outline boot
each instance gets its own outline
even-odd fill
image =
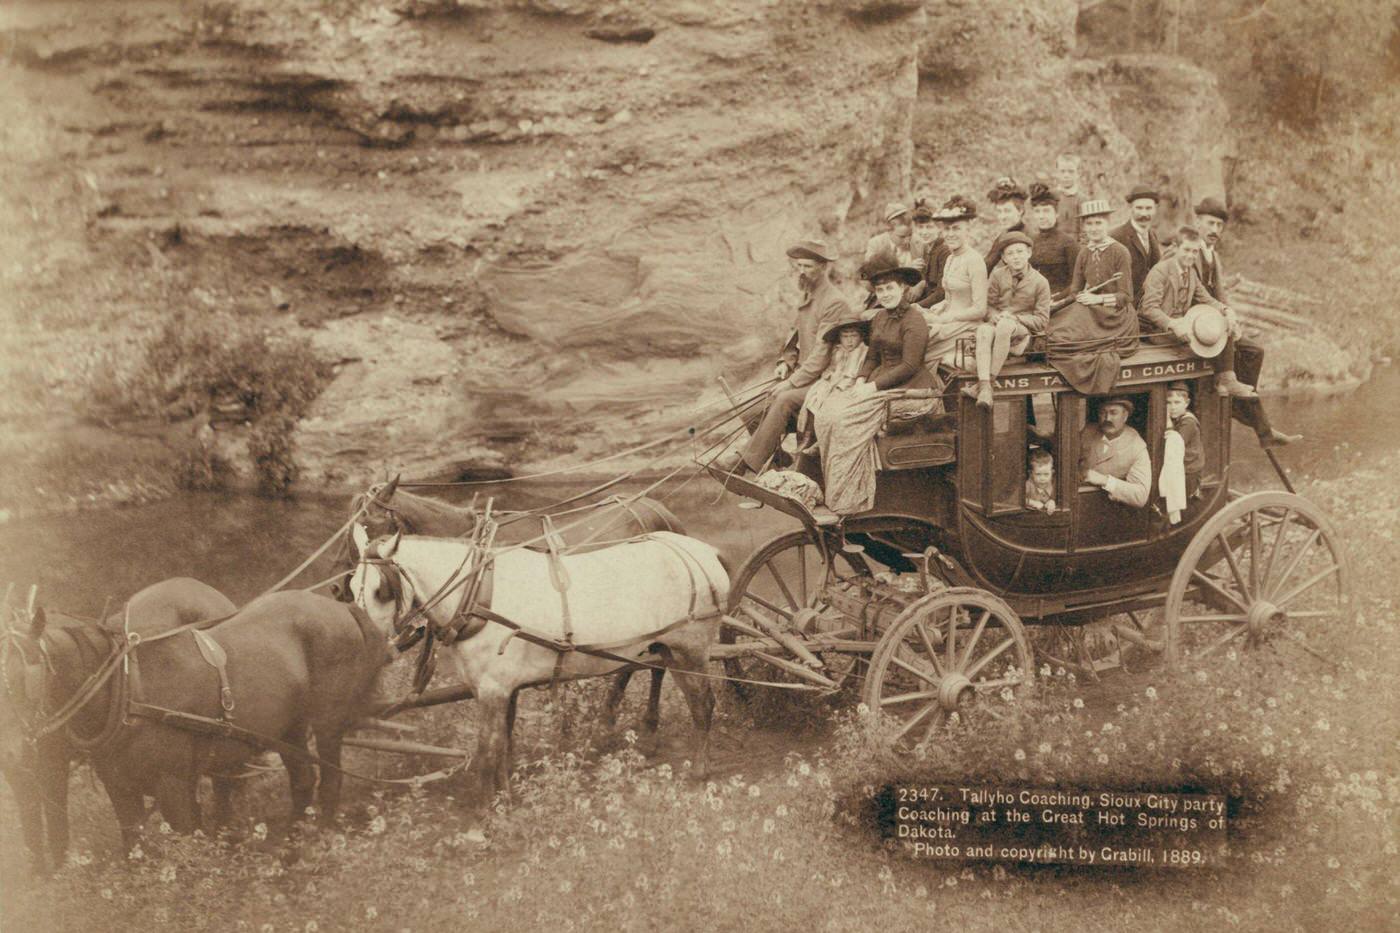
[[[992,384],[988,381],[979,381],[976,386],[968,385],[961,390],[963,394],[976,400],[979,407],[990,409],[993,403],[993,391]]]
[[[1235,398],[1257,398],[1258,394],[1253,387],[1244,384],[1238,380],[1234,370],[1217,373],[1215,381],[1217,395]]]
[[[714,460],[714,465],[722,471],[738,476],[743,476],[751,471],[740,451],[732,451]]]
[[[1302,435],[1285,433],[1275,429],[1271,429],[1267,432],[1259,435],[1260,446],[1264,448],[1270,448],[1289,445],[1302,439]]]

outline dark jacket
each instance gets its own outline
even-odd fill
[[[897,388],[930,388],[936,384],[923,363],[929,335],[928,326],[920,310],[915,306],[906,304],[892,312],[882,308],[871,321],[868,352],[859,372],[860,376],[874,383],[878,390]]]
[[[915,289],[913,300],[922,307],[930,307],[945,298],[944,291],[942,286],[943,268],[951,252],[941,237],[927,247],[917,264],[923,274],[923,283]]]
[[[1059,295],[1067,289],[1070,283],[1079,249],[1079,245],[1074,236],[1057,225],[1039,233],[1035,238],[1029,265],[1045,277],[1053,294]]]
[[[1141,302],[1143,285],[1148,273],[1162,258],[1162,246],[1155,232],[1149,227],[1149,249],[1145,254],[1136,233],[1130,221],[1112,230],[1109,235],[1126,247],[1132,260],[1132,299],[1135,304]]]
[[[1121,275],[1112,287],[1101,289],[1095,294],[1116,294],[1118,298],[1117,308],[1121,309],[1133,307],[1131,292],[1131,258],[1129,249],[1116,241],[1110,240],[1101,251],[1096,251],[1086,245],[1078,253],[1069,289],[1070,293],[1074,294],[1097,285],[1115,274]]]

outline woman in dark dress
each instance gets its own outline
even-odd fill
[[[832,391],[815,420],[824,477],[826,505],[836,514],[847,515],[870,510],[874,503],[877,462],[875,437],[884,424],[887,404],[894,416],[909,417],[932,409],[933,400],[892,400],[885,393],[897,389],[933,388],[938,384],[923,364],[929,329],[920,310],[909,302],[910,289],[922,279],[918,269],[900,264],[894,256],[882,254],[872,256],[861,269],[861,276],[871,283],[880,307],[870,325],[869,349],[855,384],[848,389]]]

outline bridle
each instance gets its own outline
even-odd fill
[[[390,642],[400,652],[408,650],[424,636],[426,628],[422,626],[410,628],[410,624],[424,614],[423,607],[416,590],[406,572],[393,559],[379,556],[377,547],[372,546],[367,553],[360,556],[357,566],[374,566],[379,568],[379,583],[374,593],[376,600],[387,601],[392,598],[394,602],[394,612],[392,620],[393,637]],[[359,602],[351,592],[351,601]]]
[[[54,672],[53,661],[41,634],[37,639],[20,631],[9,623],[0,635],[0,679],[3,683],[6,701],[12,709],[27,739],[35,741],[47,708],[46,678]],[[12,679],[10,662],[12,653],[17,654],[23,666],[23,674],[17,685]],[[37,655],[37,660],[30,656]]]

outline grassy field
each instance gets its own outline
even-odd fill
[[[730,701],[722,707],[716,774],[705,784],[688,776],[688,719],[675,696],[667,694],[660,754],[644,757],[632,733],[600,733],[595,714],[604,683],[566,689],[552,708],[544,692],[527,697],[520,730],[524,746],[512,803],[473,820],[451,781],[412,790],[351,786],[344,819],[336,830],[285,829],[285,790],[280,774],[256,778],[241,794],[237,839],[180,838],[164,833],[155,815],[138,856],[121,857],[110,811],[96,783],[82,774],[74,782],[75,851],[71,863],[49,882],[26,878],[12,801],[0,803],[0,873],[6,929],[425,930],[550,928],[899,930],[948,925],[971,930],[1384,929],[1400,914],[1400,856],[1397,845],[1400,650],[1394,624],[1397,488],[1387,481],[1400,461],[1393,455],[1365,472],[1303,491],[1343,524],[1363,599],[1352,631],[1310,634],[1307,642],[1331,663],[1288,646],[1219,659],[1173,676],[1157,669],[1117,675],[1092,688],[1052,671],[1036,695],[1007,721],[970,720],[919,760],[893,759],[868,740],[857,710],[811,711],[799,730],[751,720]],[[1094,789],[1202,789],[1230,796],[1229,851],[1217,866],[1202,870],[1094,869],[913,861],[876,828],[880,789],[901,779]],[[419,718],[427,741],[468,742],[471,710],[462,706]],[[636,721],[643,691],[637,686],[622,722]]]

